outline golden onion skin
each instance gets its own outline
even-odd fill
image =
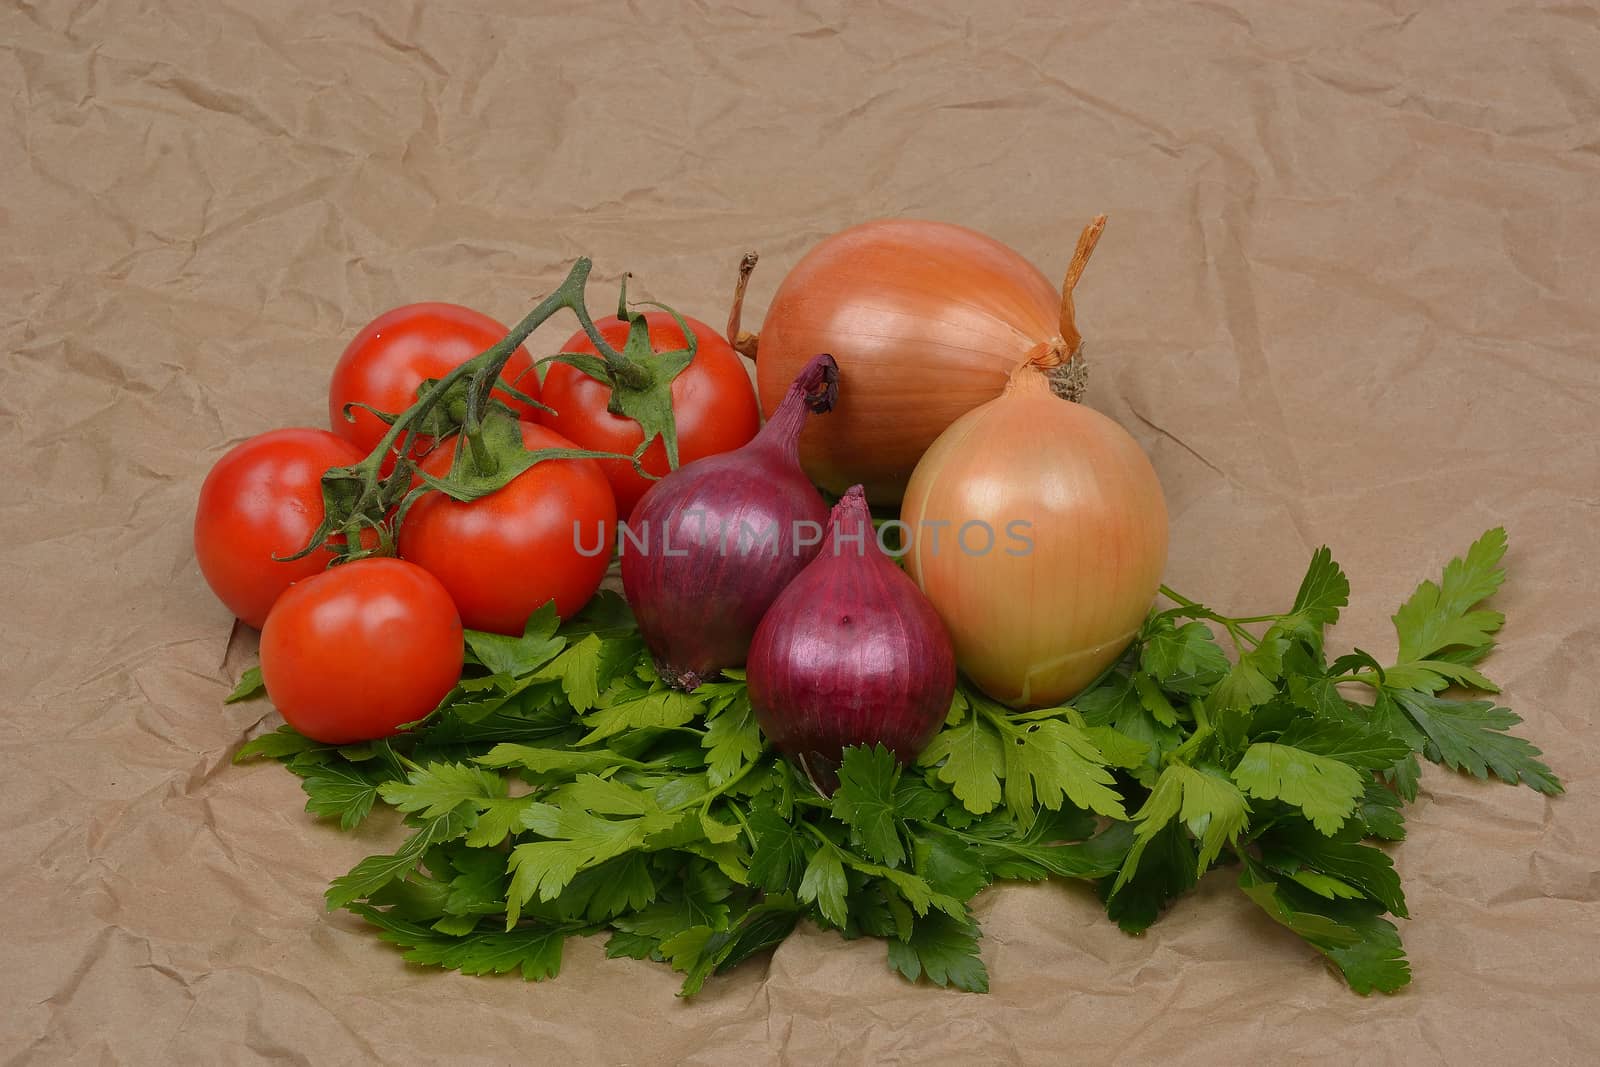
[[[1139,444],[1115,421],[1091,409],[1053,396],[1040,370],[1028,365],[1014,374],[1003,395],[956,420],[928,449],[910,479],[900,513],[912,539],[907,569],[938,611],[952,637],[959,667],[988,695],[1014,708],[1052,706],[1076,695],[1119,657],[1139,630],[1160,585],[1168,545],[1167,512],[1159,480]],[[965,552],[957,539],[964,524],[981,522],[994,532],[994,546],[986,553]],[[1025,522],[1030,549],[1008,534],[1008,524]],[[983,531],[974,525],[963,539],[969,548],[982,547]]]
[[[801,436],[801,462],[813,482],[836,494],[860,482],[870,499],[881,504],[899,502],[911,471],[925,450],[956,418],[1001,394],[1012,371],[1059,335],[1063,293],[1023,257],[1000,242],[962,226],[909,219],[887,219],[862,224],[833,235],[809,251],[783,280],[766,314],[759,339],[756,380],[763,409],[769,416],[800,367],[819,351],[832,353],[840,366],[840,398],[825,427],[808,426]]]

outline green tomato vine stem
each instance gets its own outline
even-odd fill
[[[583,256],[575,262],[564,281],[493,346],[420,389],[416,402],[401,413],[381,415],[390,425],[370,454],[354,465],[330,469],[323,477],[324,518],[305,545],[284,561],[302,558],[324,546],[334,553],[336,563],[395,553],[395,530],[418,498],[428,491],[442,491],[458,500],[470,500],[498,489],[533,464],[548,458],[626,459],[642,472],[637,456],[582,449],[524,449],[512,414],[493,398],[493,391],[505,388],[499,377],[512,355],[538,327],[563,309],[572,311],[602,362],[616,366],[622,378],[634,379],[636,370],[655,383],[655,376],[636,351],[628,357],[608,343],[595,324],[584,299],[593,261]],[[465,439],[449,477],[441,478],[419,471],[414,452],[423,434],[432,437],[435,446],[454,435]],[[665,412],[666,432],[673,432],[670,408]],[[393,456],[393,469],[385,476],[382,467]]]

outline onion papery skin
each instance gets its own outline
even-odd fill
[[[662,678],[675,688],[689,692],[724,668],[744,665],[758,624],[776,598],[820,551],[829,511],[827,503],[799,466],[797,438],[808,411],[827,412],[837,396],[837,369],[830,355],[815,355],[793,381],[785,402],[751,442],[737,450],[697,460],[655,483],[638,502],[620,538],[621,573],[625,594]]]
[[[748,691],[757,721],[776,749],[798,763],[824,792],[829,792],[845,746],[882,744],[907,764],[927,746],[947,718],[956,682],[954,651],[938,614],[912,581],[879,550],[861,487],[850,489],[833,510],[828,541],[819,556],[784,590],[760,624],[751,648],[747,672]]]
[[[913,541],[906,568],[949,627],[960,669],[989,696],[1013,707],[1049,707],[1074,696],[1116,660],[1136,636],[1159,587],[1168,544],[1167,509],[1157,475],[1138,443],[1115,421],[1087,407],[1054,397],[1040,371],[1024,366],[1001,397],[958,419],[929,449],[913,473],[900,514]],[[992,550],[981,554],[964,551],[957,539],[967,523],[983,523],[995,534]],[[1028,522],[1029,551],[1008,534],[1008,523]],[[982,544],[983,527],[973,526],[965,539],[972,549]]]
[[[801,435],[800,459],[809,477],[834,494],[857,482],[877,504],[898,503],[917,460],[946,427],[969,410],[1000,395],[1011,373],[1039,347],[1059,337],[1062,292],[1017,252],[979,232],[951,224],[905,219],[872,221],[840,232],[813,248],[784,278],[766,314],[759,339],[757,382],[763,410],[771,412],[800,366],[816,351],[831,351],[839,362],[843,395],[827,426],[810,426]]]

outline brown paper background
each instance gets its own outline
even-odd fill
[[[13,465],[0,501],[0,834],[0,1058],[7,1062],[424,1062],[463,1053],[480,1062],[1052,1062],[1154,1058],[1587,1061],[1600,1052],[1597,682],[1600,506],[1600,14],[1584,4],[1209,4],[703,3],[239,3],[17,0],[0,13],[0,440]],[[1003,887],[979,902],[994,992],[986,998],[906,985],[884,968],[882,945],[810,930],[683,1003],[666,967],[603,959],[599,941],[573,944],[557,982],[473,979],[410,968],[350,917],[320,910],[326,881],[397,839],[390,824],[348,837],[305,816],[296,780],[274,765],[229,766],[240,740],[278,721],[265,704],[219,704],[255,649],[206,590],[191,559],[189,525],[199,480],[230,443],[281,424],[321,425],[327,374],[349,334],[385,307],[416,299],[456,300],[513,321],[583,253],[597,260],[596,307],[630,269],[640,293],[718,322],[740,252],[762,250],[750,306],[758,318],[784,270],[820,236],[867,217],[902,214],[960,221],[1006,240],[1054,275],[1094,211],[1112,220],[1078,298],[1093,363],[1092,402],[1126,424],[1152,453],[1172,504],[1171,584],[1242,613],[1286,604],[1311,548],[1328,541],[1355,585],[1337,641],[1392,652],[1387,615],[1414,583],[1496,523],[1511,531],[1504,640],[1488,667],[1570,788],[1560,800],[1429,769],[1397,858],[1415,917],[1402,923],[1416,982],[1403,996],[1358,998],[1216,875],[1140,940],[1121,935],[1080,886]]]

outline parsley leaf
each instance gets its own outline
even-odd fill
[[[1362,825],[1364,835],[1391,841],[1403,840],[1406,835],[1400,797],[1374,778],[1365,782],[1364,794],[1355,815]]]
[[[234,755],[233,762],[238,764],[259,758],[286,760],[302,753],[326,750],[332,748],[301,734],[289,725],[281,725],[276,731],[259,736],[245,743]]]
[[[1005,769],[1005,754],[998,735],[980,715],[972,714],[960,725],[943,730],[922,754],[918,762],[925,766],[938,766],[937,779],[952,786],[954,794],[970,812],[981,815],[994,810],[1002,798],[1000,781]]]
[[[755,954],[780,942],[793,931],[801,912],[790,898],[777,898],[752,907],[741,916],[736,926],[728,929],[700,926],[690,927],[660,944],[660,951],[671,963],[674,969],[687,975],[679,996],[690,996],[699,991],[711,973],[720,973]]]
[[[1507,545],[1504,529],[1490,530],[1471,546],[1464,557],[1453,559],[1446,565],[1441,582],[1424,581],[1392,618],[1400,641],[1396,665],[1375,671],[1377,681],[1388,687],[1435,693],[1453,684],[1495,693],[1497,687],[1474,667],[1494,646],[1493,636],[1504,622],[1500,612],[1473,609],[1476,604],[1495,593],[1506,575],[1500,565]],[[1373,681],[1373,675],[1357,675],[1357,680]]]
[[[831,847],[824,845],[813,853],[804,873],[798,892],[801,902],[817,904],[823,918],[837,927],[844,927],[848,917],[846,899],[848,884],[842,862],[837,852]]]
[[[1506,732],[1523,720],[1510,710],[1485,701],[1457,701],[1413,691],[1394,691],[1392,695],[1412,722],[1427,735],[1424,755],[1454,770],[1464,770],[1481,780],[1491,774],[1510,784],[1522,783],[1548,795],[1558,795],[1565,790],[1550,768],[1537,758],[1542,752],[1526,740]]]
[[[649,856],[639,852],[631,852],[578,873],[556,902],[557,910],[564,919],[601,921],[647,907],[657,898],[658,892]]]
[[[1364,793],[1364,777],[1355,768],[1336,759],[1282,744],[1258,742],[1249,747],[1233,771],[1233,779],[1246,794],[1266,800],[1276,799],[1300,808],[1321,833],[1332,836],[1355,810],[1357,801]]]
[[[588,778],[598,784],[580,788],[565,807],[538,802],[529,804],[522,815],[524,824],[544,839],[514,846],[507,865],[513,876],[507,894],[507,927],[515,924],[523,907],[535,899],[546,902],[555,900],[580,871],[642,846],[648,834],[671,827],[678,820],[675,815],[653,812],[626,819],[609,819],[578,806],[585,801],[604,807],[628,806],[620,794],[605,792],[600,779]]]
[[[1214,689],[1209,699],[1220,710],[1241,713],[1270,701],[1278,690],[1277,682],[1282,676],[1284,655],[1289,645],[1289,638],[1275,624],[1263,637],[1256,647],[1241,654],[1238,660]]]
[[[1113,897],[1136,873],[1145,850],[1161,829],[1174,819],[1180,819],[1201,842],[1196,871],[1201,874],[1219,854],[1223,846],[1236,840],[1248,821],[1248,803],[1239,788],[1215,771],[1196,768],[1182,763],[1173,763],[1166,768],[1143,806],[1134,815],[1133,842],[1111,891]]]
[[[379,795],[379,789],[385,778],[383,769],[340,760],[323,764],[312,764],[302,770],[302,788],[308,797],[305,810],[321,818],[338,818],[342,830],[352,830],[367,817]]]
[[[838,773],[839,785],[833,796],[833,815],[851,827],[851,841],[862,848],[868,856],[891,867],[898,867],[906,858],[897,818],[894,794],[900,768],[893,754],[880,744],[870,748],[858,747],[846,748]]]
[[[478,848],[445,846],[448,850],[448,863],[453,873],[448,884],[448,893],[442,905],[442,910],[453,915],[490,914],[503,910],[506,872],[504,855],[498,851]]]
[[[588,634],[573,642],[538,671],[538,680],[553,680],[559,682],[574,711],[587,712],[595,707],[602,688],[600,673],[601,656],[605,646],[604,640],[596,634]]]
[[[252,666],[243,671],[236,686],[224,699],[224,705],[255,699],[266,695],[264,680],[259,666]]]
[[[473,767],[447,763],[435,763],[411,771],[406,782],[389,782],[380,787],[383,799],[404,813],[422,812],[424,817],[432,818],[455,809],[463,804],[506,797],[507,785],[501,776]]]
[[[499,743],[487,753],[477,758],[477,763],[494,768],[520,767],[537,773],[571,775],[587,772],[600,773],[620,768],[643,769],[647,765],[607,750],[576,750],[538,747],[512,743]]]
[[[1126,824],[1113,824],[1110,828],[1086,841],[1080,840],[1093,832],[1095,821],[1071,810],[1041,813],[1026,832],[1019,835],[1010,819],[993,818],[969,829],[946,831],[952,836],[965,843],[992,877],[1037,881],[1052,875],[1065,878],[1095,878],[1113,874],[1120,868],[1132,840]]]
[[[936,986],[950,986],[970,992],[988,992],[988,974],[978,953],[979,930],[971,918],[956,918],[942,912],[935,912],[914,921],[911,937],[906,940],[892,939],[887,942],[890,966],[912,981],[924,976]]]
[[[1287,692],[1291,705],[1319,719],[1342,721],[1350,719],[1354,713],[1350,704],[1338,690],[1337,683],[1329,676],[1322,674],[1313,675],[1294,673],[1287,678]]]
[[[486,931],[453,936],[429,929],[367,905],[355,904],[350,908],[380,930],[380,938],[404,949],[403,958],[412,963],[455,969],[469,975],[499,974],[518,969],[525,980],[534,981],[559,975],[564,943],[573,930],[527,923],[509,931]]]
[[[1196,696],[1203,695],[1229,671],[1229,663],[1221,647],[1216,643],[1209,627],[1202,621],[1191,621],[1177,627],[1170,617],[1156,616],[1147,627],[1140,657],[1140,668],[1164,688],[1177,693]]]
[[[516,677],[532,674],[558,653],[565,644],[565,638],[555,636],[558,622],[553,600],[534,613],[527,622],[522,636],[518,637],[468,630],[464,634],[467,646],[478,660],[493,673]]]
[[[1449,561],[1440,584],[1425,580],[1392,618],[1399,638],[1399,663],[1416,662],[1451,646],[1478,647],[1489,643],[1504,620],[1499,612],[1470,610],[1474,605],[1492,595],[1502,583],[1506,574],[1500,567],[1508,542],[1503,527],[1490,530],[1471,546],[1464,557]]]
[[[1303,823],[1287,823],[1276,826],[1261,842],[1264,865],[1290,876],[1302,866],[1343,882],[1383,905],[1387,911],[1401,917],[1408,915],[1399,878],[1391,859],[1379,849],[1356,842],[1330,840]]]
[[[771,892],[784,892],[796,889],[795,881],[807,865],[806,835],[803,826],[785,817],[773,808],[763,805],[753,809],[745,822],[755,839],[750,858],[748,873],[751,882]]]
[[[989,884],[990,875],[981,861],[979,852],[954,837],[942,833],[916,837],[914,844],[914,869],[935,891],[964,902],[969,900]]]
[[[1108,915],[1127,934],[1142,934],[1158,917],[1161,910],[1196,884],[1199,864],[1194,845],[1179,821],[1169,821],[1146,840],[1135,871],[1129,877],[1103,878],[1098,884],[1098,891]],[[1107,831],[1107,837],[1114,834],[1132,841],[1132,826],[1120,823]]]
[[[1195,767],[1175,763],[1171,769],[1181,772],[1183,779],[1183,804],[1178,816],[1200,841],[1197,873],[1202,873],[1219,855],[1224,845],[1234,843],[1248,823],[1249,808],[1246,799],[1237,786],[1215,768],[1207,766]]]
[[[1128,816],[1114,787],[1114,780],[1100,751],[1082,729],[1056,718],[1013,725],[1002,722],[1006,802],[1013,812],[1028,813],[1037,804],[1054,811],[1066,800],[1111,818],[1124,819]]]
[[[706,750],[707,778],[714,787],[735,778],[745,764],[755,761],[762,754],[763,742],[747,693],[740,686],[740,692],[710,719],[701,743]]]
[[[1333,561],[1331,551],[1327,546],[1322,546],[1315,552],[1296,595],[1291,614],[1311,624],[1320,632],[1321,628],[1337,622],[1341,609],[1347,606],[1350,589],[1349,581],[1337,563]]]
[[[628,695],[614,703],[603,703],[602,707],[584,720],[591,729],[577,744],[589,745],[627,731],[677,727],[689,723],[700,710],[700,705],[692,695],[664,689],[659,691]]]
[[[1281,884],[1271,879],[1271,872],[1249,859],[1239,877],[1239,887],[1273,919],[1298,934],[1337,966],[1355,992],[1365,995],[1375,990],[1394,993],[1410,981],[1410,972],[1396,927],[1381,917],[1380,906],[1363,902],[1322,900],[1299,886]]]
[[[357,900],[366,898],[416,867],[428,849],[437,844],[462,836],[473,822],[470,813],[462,810],[454,810],[427,821],[392,854],[367,857],[347,874],[334,880],[325,894],[328,910],[347,906]]]
[[[380,789],[383,800],[405,813],[420,812],[423,817],[432,818],[466,805],[478,815],[466,838],[466,845],[475,848],[495,846],[523,828],[523,818],[532,797],[510,797],[506,780],[502,776],[479,768],[450,763],[432,763],[411,771],[405,782],[387,782]]]
[[[1300,719],[1294,721],[1280,736],[1278,743],[1311,753],[1331,757],[1358,768],[1377,770],[1388,768],[1411,752],[1411,747],[1404,741],[1390,735],[1380,727],[1357,720]]]

